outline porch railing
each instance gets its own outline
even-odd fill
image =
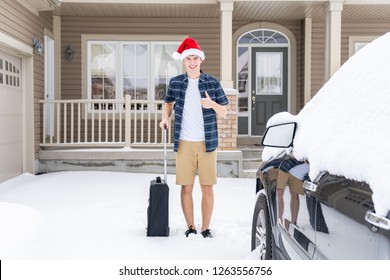
[[[41,100],[43,115],[42,140],[41,147],[129,147],[159,147],[163,145],[162,138],[162,132],[159,126],[162,114],[163,101],[131,100],[130,96],[126,95],[125,99],[119,100]],[[170,128],[168,131],[167,144],[171,145],[173,137]]]

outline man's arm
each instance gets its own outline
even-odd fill
[[[201,101],[202,106],[207,109],[211,109],[210,108],[214,110],[218,116],[221,116],[222,118],[226,118],[227,114],[227,109],[225,105],[221,105],[217,103],[211,99],[206,90],[205,94],[206,98],[202,98]]]

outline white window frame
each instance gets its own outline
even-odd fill
[[[150,77],[150,81],[149,86],[150,84],[150,91],[148,88],[148,100],[155,100],[155,90],[154,92],[155,86],[155,77],[153,72],[152,74],[153,69],[155,69],[155,60],[153,59],[152,58],[155,52],[155,46],[158,45],[162,44],[167,45],[180,45],[181,41],[151,41],[150,44],[150,50],[149,54],[150,58],[150,72],[149,70]],[[184,66],[185,65],[181,64],[181,72],[185,71],[184,70]]]
[[[357,51],[366,45],[374,40],[380,36],[349,36],[349,57],[353,56]]]
[[[97,43],[107,43],[111,42],[117,44],[116,48],[117,54],[116,60],[117,65],[116,78],[116,99],[119,100],[123,98],[123,82],[121,72],[122,74],[122,54],[123,44],[129,43],[146,44],[149,46],[148,53],[149,60],[148,71],[148,100],[154,100],[155,96],[154,91],[155,86],[154,71],[152,71],[154,65],[154,61],[152,61],[152,55],[154,52],[155,45],[162,43],[168,45],[172,44],[179,45],[183,39],[187,38],[187,35],[131,35],[119,35],[97,34],[82,34],[81,38],[82,40],[82,99],[91,99],[91,77],[89,56],[90,52],[90,42]]]
[[[123,46],[126,45],[147,45],[148,47],[147,60],[148,58],[147,74],[148,82],[146,87],[147,89],[147,100],[153,100],[155,99],[150,99],[151,97],[151,92],[153,88],[151,86],[151,82],[152,76],[151,69],[153,69],[151,66],[152,61],[151,60],[152,56],[151,53],[152,51],[150,42],[144,41],[125,41],[119,43],[119,56],[117,60],[119,66],[119,70],[117,72],[117,78],[119,78],[119,82],[118,87],[120,87],[117,97],[119,100],[123,98],[123,76],[119,74],[124,72],[123,71],[123,62],[121,58],[123,57]]]
[[[120,55],[118,55],[119,51],[121,51],[119,42],[111,41],[88,41],[87,44],[87,49],[88,47],[87,54],[88,58],[87,59],[87,98],[85,99],[92,100],[91,84],[92,76],[90,69],[91,69],[91,62],[89,58],[89,55],[91,51],[91,45],[94,44],[107,44],[105,43],[115,44],[116,58],[116,67],[117,69],[115,74],[116,84],[116,95],[114,100],[119,100],[118,96],[122,96],[123,96],[123,92],[122,83],[121,79],[119,79],[119,73],[122,73],[122,64],[120,63],[118,64]],[[119,95],[119,90],[121,93],[121,95]]]

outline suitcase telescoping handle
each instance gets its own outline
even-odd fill
[[[167,143],[166,145],[167,139],[167,128],[166,124],[164,124],[163,135],[164,154],[164,182],[167,183]]]

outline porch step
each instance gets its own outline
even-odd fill
[[[262,147],[246,148],[248,147],[241,147],[239,148],[242,152],[244,160],[245,159],[260,159],[262,154]]]
[[[238,135],[237,138],[237,146],[240,147],[261,147],[262,136],[242,136]]]
[[[146,173],[163,174],[163,163],[164,153],[162,149],[147,149],[109,148],[103,149],[83,149],[41,150],[39,153],[39,164],[38,171],[43,173],[47,172],[66,171],[85,171],[89,170],[98,171],[115,171],[141,173]],[[242,153],[238,150],[230,151],[218,151],[217,158],[217,163],[218,175],[221,177],[231,177],[235,178],[240,177],[240,169],[242,158]],[[175,154],[171,149],[167,153],[167,174],[175,174]]]
[[[42,149],[39,153],[39,172],[50,172],[72,170],[90,170],[136,172],[140,172],[161,174],[163,170],[163,150],[160,148],[149,149],[135,148],[131,149],[125,148],[109,148],[101,149],[97,148],[85,149]],[[236,150],[229,151],[225,150],[218,151],[218,158],[217,163],[219,176],[226,177],[256,178],[256,173],[262,162],[261,157],[263,147],[259,145],[261,137],[240,137],[239,145]],[[170,149],[167,154],[168,168],[168,173],[175,174],[175,153]]]
[[[245,170],[243,169],[240,174],[240,178],[244,178],[255,179],[256,177],[256,175],[257,169],[247,169]],[[255,185],[255,180],[254,183]]]
[[[237,140],[238,145],[238,149],[242,151],[242,157],[243,155],[242,164],[242,169],[240,173],[240,177],[245,178],[256,178],[256,173],[258,169],[262,163],[261,157],[263,149],[264,148],[260,145],[262,137],[260,136],[245,136],[243,137],[238,137]]]
[[[259,168],[260,167],[262,162],[261,159],[262,148],[258,147],[259,148],[245,148],[241,147],[240,149],[242,152],[243,157],[242,158],[242,169],[241,176],[239,177],[248,178],[256,178],[256,173]]]
[[[257,170],[260,166],[261,162],[261,160],[257,158],[251,158],[247,159],[243,158],[243,170],[249,170],[253,169]]]

